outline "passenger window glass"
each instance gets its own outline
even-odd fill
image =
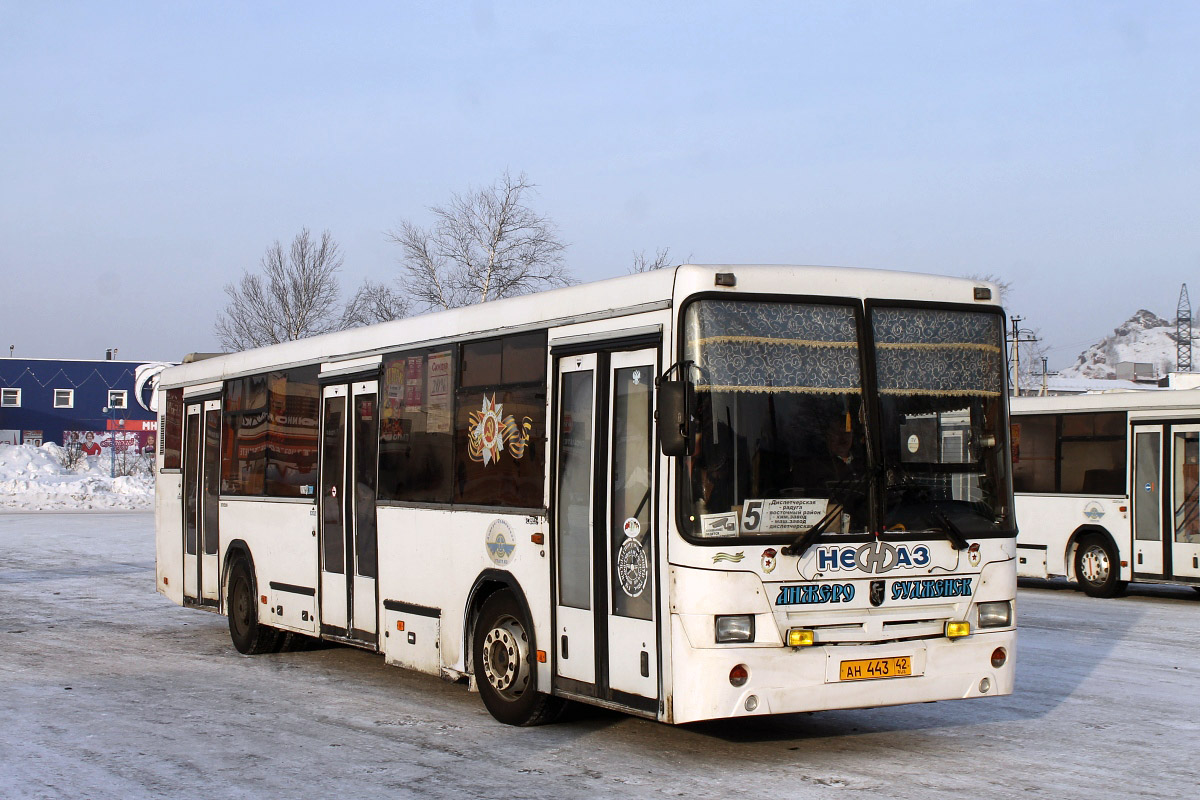
[[[1200,432],[1181,432],[1174,435],[1174,517],[1175,541],[1181,543],[1200,543]]]
[[[266,394],[269,413],[267,444],[265,485],[266,495],[274,497],[314,497],[317,479],[319,394],[318,381],[318,367],[312,366],[272,372],[258,384],[252,384],[251,397],[260,391]]]
[[[184,406],[182,389],[170,389],[166,391],[166,400],[162,428],[162,444],[164,456],[163,469],[180,469],[182,460],[182,439]]]
[[[453,348],[412,351],[385,357],[381,391],[379,480],[379,497],[384,500],[438,503],[449,503],[452,499],[454,444],[452,409]]]
[[[536,508],[544,507],[545,427],[546,392],[544,383],[533,386],[460,391],[456,431],[456,469],[454,479],[454,500],[458,503]]]
[[[1014,491],[1029,493],[1050,493],[1055,491],[1055,467],[1057,436],[1057,418],[1053,415],[1023,416],[1014,418],[1011,437]]]
[[[494,386],[502,383],[502,341],[497,339],[462,345],[462,373],[460,383],[461,387]]]

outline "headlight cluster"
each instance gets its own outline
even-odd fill
[[[715,639],[717,643],[746,643],[754,641],[755,636],[754,615],[717,615],[715,619]]]
[[[986,602],[978,604],[978,624],[980,629],[989,628],[1006,627],[1012,625],[1012,601],[998,601],[996,602]]]

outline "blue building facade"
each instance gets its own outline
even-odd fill
[[[154,364],[133,361],[0,358],[0,443],[37,445],[52,441],[62,445],[78,445],[86,449],[111,447],[114,443],[122,449],[153,450],[158,416],[150,409],[154,380],[146,380],[140,392],[136,384],[140,368],[153,372]]]

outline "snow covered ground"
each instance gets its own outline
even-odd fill
[[[0,509],[37,510],[150,510],[153,506],[154,479],[147,473],[110,478],[111,462],[107,453],[94,459],[82,458],[77,466],[70,468],[63,466],[63,449],[52,442],[39,447],[24,445],[0,445]]]
[[[1199,594],[1182,587],[1133,586],[1126,596],[1105,601],[1086,597],[1061,581],[1026,584],[1020,589],[1017,687],[1012,697],[714,722],[675,727],[594,709],[578,710],[556,725],[520,730],[497,724],[466,687],[385,665],[381,656],[337,646],[249,657],[233,650],[223,616],[175,606],[154,591],[153,517],[148,513],[6,513],[0,519],[0,798],[266,798],[289,797],[488,798],[561,800],[695,798],[962,800],[973,798],[1187,798],[1196,796],[1195,747],[1200,738]]]

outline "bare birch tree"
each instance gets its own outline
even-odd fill
[[[407,289],[416,301],[430,309],[448,309],[575,283],[561,256],[566,248],[550,218],[532,211],[524,199],[535,187],[523,173],[515,178],[507,171],[490,186],[452,195],[449,204],[429,208],[435,223],[427,229],[405,220],[387,234],[402,250],[402,263],[408,274]]]
[[[339,308],[340,290],[337,277],[343,262],[339,247],[327,230],[315,242],[306,228],[295,236],[287,251],[277,239],[261,259],[261,274],[246,272],[237,284],[227,284],[224,288],[230,301],[215,323],[215,332],[222,347],[228,350],[241,350],[294,340],[338,329],[343,325],[344,310]]]

